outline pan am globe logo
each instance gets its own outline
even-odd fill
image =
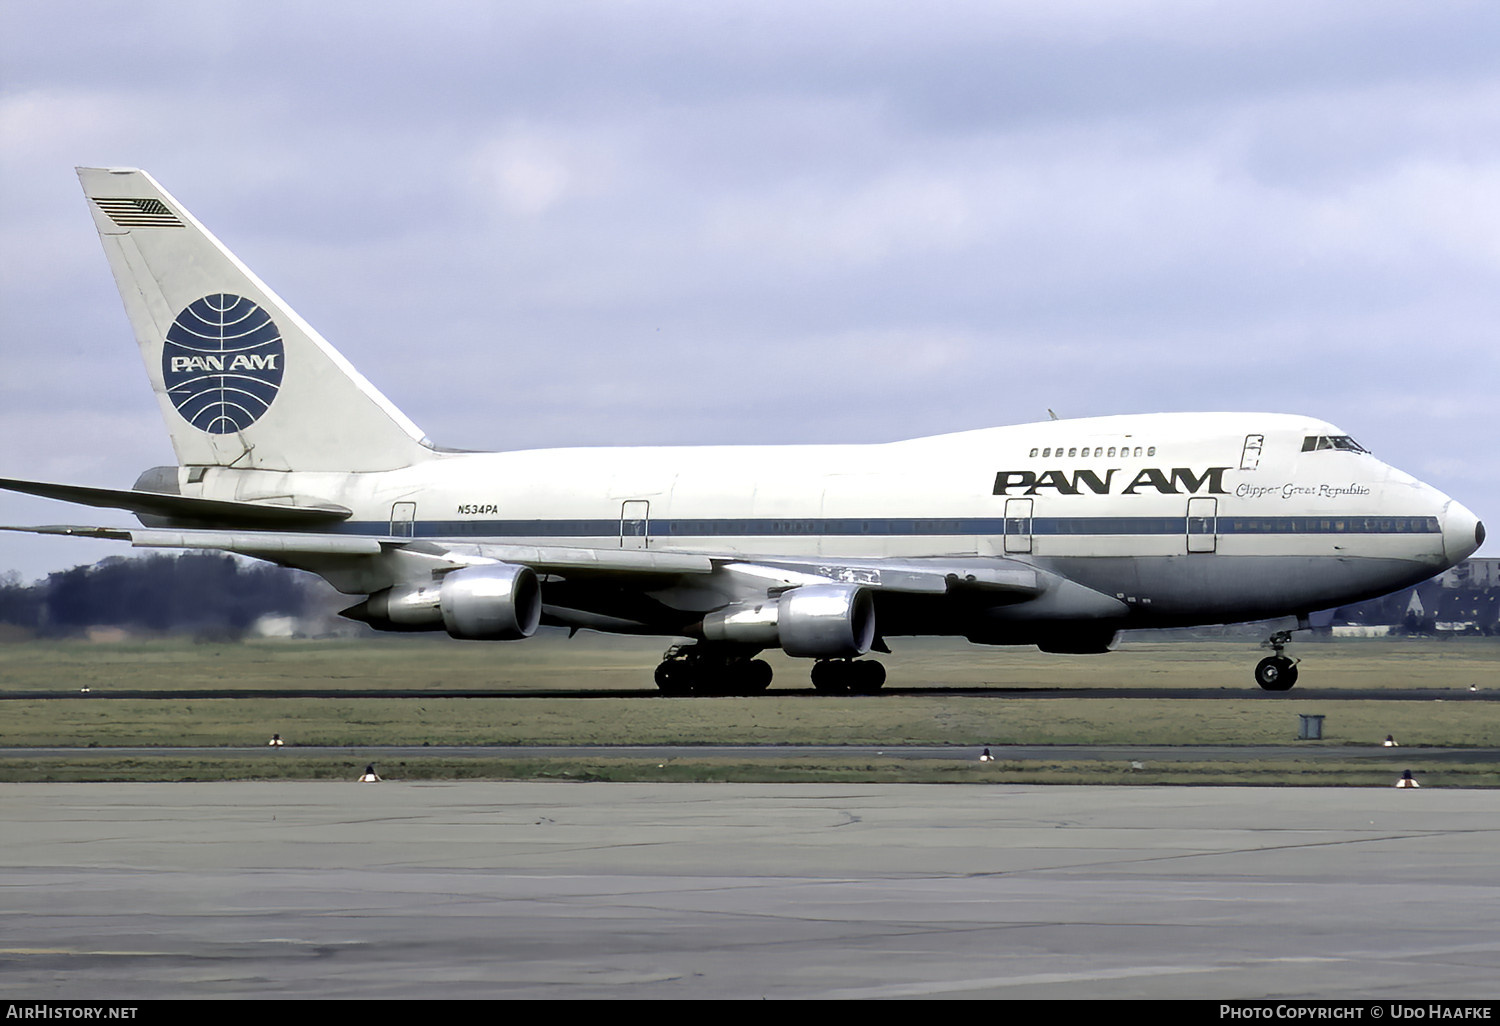
[[[210,294],[190,304],[178,315],[168,332],[161,361],[167,391],[179,413],[193,426],[210,434],[229,434],[253,425],[267,410],[280,389],[283,372],[284,349],[280,331],[268,313],[252,301],[234,294]]]

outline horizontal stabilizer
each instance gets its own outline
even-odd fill
[[[178,523],[255,528],[311,528],[333,524],[350,518],[351,510],[330,503],[300,504],[222,500],[162,493],[92,487],[0,478],[0,488],[94,507],[123,509],[141,516],[160,518]]]
[[[421,558],[448,562],[450,570],[475,563],[505,562],[525,565],[544,572],[588,570],[619,573],[708,574],[714,570],[713,560],[703,555],[629,550],[509,545],[445,545],[429,541],[404,538],[322,533],[103,527],[72,525],[52,525],[27,527],[2,526],[0,530],[123,541],[140,548],[183,548],[227,551],[275,560],[277,554],[328,555],[375,555],[398,549]]]

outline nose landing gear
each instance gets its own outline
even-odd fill
[[[1262,689],[1269,691],[1286,691],[1293,687],[1299,677],[1296,661],[1284,655],[1284,649],[1291,639],[1291,631],[1278,631],[1269,638],[1267,643],[1273,650],[1275,654],[1260,661],[1255,670],[1255,680]]]

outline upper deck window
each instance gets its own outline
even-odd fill
[[[1369,452],[1350,436],[1344,436],[1306,436],[1301,451],[1305,452],[1332,449],[1362,453]]]

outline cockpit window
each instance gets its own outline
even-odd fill
[[[1302,448],[1303,452],[1332,449],[1361,453],[1369,452],[1350,436],[1343,436],[1306,436]]]

